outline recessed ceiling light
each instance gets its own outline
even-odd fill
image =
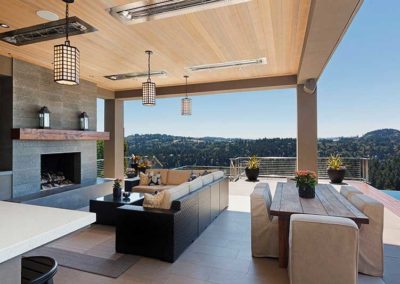
[[[4,23],[0,23],[0,27],[5,28],[10,28],[10,26]]]
[[[59,16],[56,14],[52,12],[44,10],[40,10],[36,12],[36,15],[39,16],[39,17],[49,21],[54,21],[59,20]]]

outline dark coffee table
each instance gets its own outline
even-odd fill
[[[120,206],[132,204],[134,202],[141,199],[144,195],[140,193],[131,193],[129,199],[125,199],[122,197],[118,199],[114,199],[112,194],[97,198],[93,200],[90,200],[90,212],[96,213],[96,223],[98,224],[115,226],[116,212],[116,208],[120,207]]]

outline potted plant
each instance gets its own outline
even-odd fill
[[[138,165],[138,164],[141,158],[139,157],[141,156],[135,156],[133,153],[131,156],[131,168],[133,168],[137,173]]]
[[[117,199],[121,198],[122,190],[122,180],[120,179],[116,179],[114,180],[113,189],[113,196],[116,200]]]
[[[317,177],[315,172],[307,170],[298,170],[300,171],[296,171],[295,180],[296,181],[296,185],[298,188],[299,196],[302,198],[314,198],[315,196],[315,186],[317,183]]]
[[[260,160],[255,156],[257,155],[253,155],[249,160],[245,169],[245,172],[247,177],[249,181],[257,181],[257,179],[259,175],[259,170]]]
[[[338,155],[331,155],[328,161],[328,167],[327,172],[331,182],[335,184],[339,184],[343,182],[345,175],[346,171],[346,167],[343,164],[341,157],[337,154]]]

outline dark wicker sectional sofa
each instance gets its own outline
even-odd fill
[[[222,177],[180,198],[173,201],[170,209],[162,209],[146,208],[142,207],[143,199],[136,202],[132,205],[125,205],[117,209],[116,236],[116,251],[119,253],[132,254],[155,258],[170,262],[174,262],[183,252],[207,227],[224,210],[228,207],[229,197],[229,183],[228,178]]]

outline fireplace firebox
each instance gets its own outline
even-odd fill
[[[41,190],[45,190],[69,186],[81,183],[81,153],[58,153],[56,154],[41,154]]]

